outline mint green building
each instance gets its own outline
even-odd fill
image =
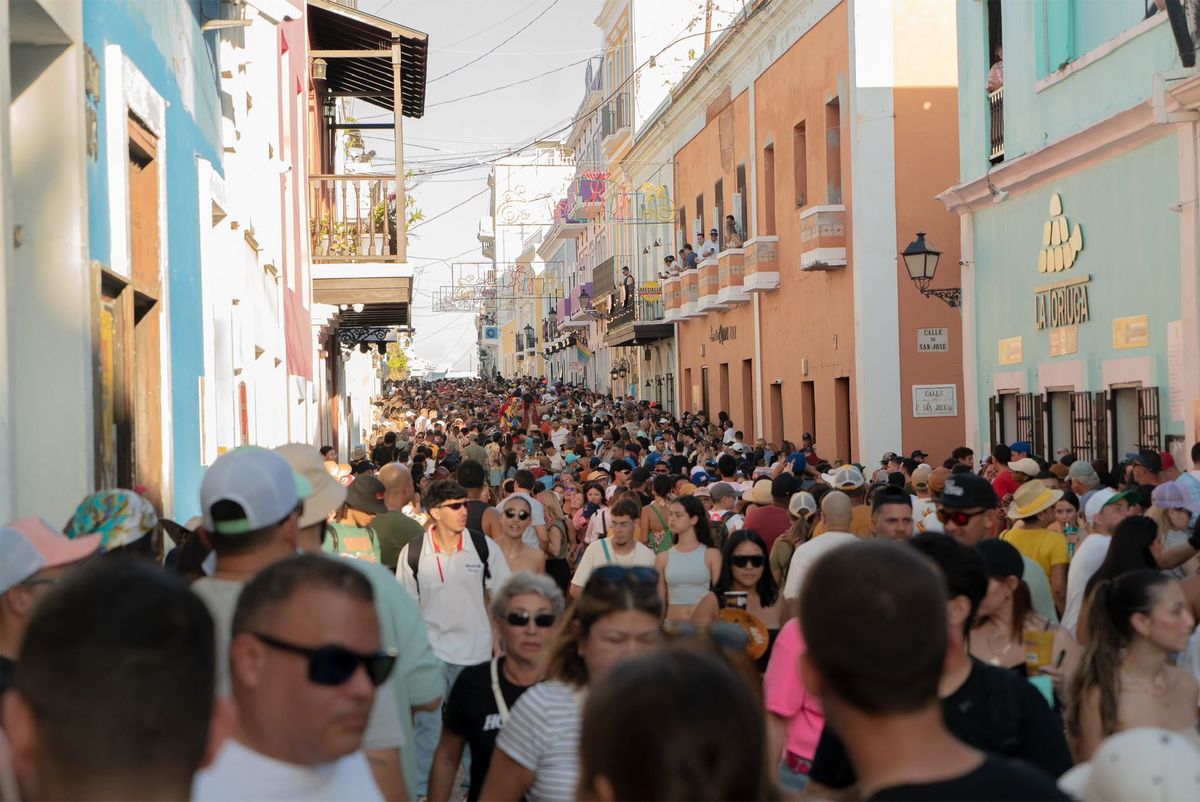
[[[1137,449],[1170,450],[1183,470],[1191,444],[1200,438],[1200,211],[1196,202],[1200,76],[1187,55],[1196,38],[1184,12],[1177,27],[1165,8],[1172,3],[1196,6],[1191,0],[1090,0],[958,0],[960,182],[938,196],[961,222],[964,398],[968,443],[988,451],[993,443],[1026,440],[1050,460],[1065,450],[1113,464]]]

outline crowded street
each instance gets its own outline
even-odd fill
[[[0,2],[0,93],[11,109],[0,121],[0,273],[0,801],[550,802],[817,800],[1191,802],[1200,794],[1200,0],[67,0]]]

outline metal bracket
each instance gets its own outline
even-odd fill
[[[339,344],[348,347],[362,343],[392,342],[396,340],[396,336],[393,332],[393,327],[387,326],[360,327],[342,327],[337,330],[336,338]]]
[[[921,294],[926,297],[935,297],[943,301],[952,308],[959,308],[961,305],[961,288],[948,288],[944,289],[920,289]]]

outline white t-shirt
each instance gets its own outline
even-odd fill
[[[225,743],[213,764],[195,776],[192,799],[196,802],[217,802],[251,800],[262,802],[303,800],[337,802],[352,800],[359,802],[373,802],[384,799],[376,784],[364,754],[358,751],[332,763],[315,766],[301,766],[287,763],[267,757],[230,738]]]
[[[804,580],[808,572],[820,557],[840,547],[861,541],[858,537],[850,533],[838,531],[828,531],[800,545],[795,551],[790,564],[784,589],[784,597],[788,599],[798,599],[801,594]]]
[[[635,540],[633,550],[625,554],[616,553],[610,540],[604,539],[589,544],[579,562],[571,584],[581,587],[585,586],[591,574],[596,568],[609,564],[614,564],[627,567],[638,566],[653,568],[656,563],[656,555],[650,548]]]
[[[718,252],[718,242],[708,239],[710,240],[705,240],[698,252],[699,259],[702,260],[714,255]]]
[[[459,549],[450,553],[439,552],[434,546],[431,531],[427,530],[420,541],[408,544],[400,552],[397,568],[397,577],[406,590],[417,600],[427,627],[431,646],[438,658],[450,664],[462,666],[476,664],[490,659],[492,651],[492,630],[484,599],[483,586],[484,565],[470,535],[465,531],[460,534]],[[489,590],[494,591],[510,576],[511,572],[499,545],[488,537]],[[419,567],[420,589],[408,565],[408,552],[414,545],[421,548]]]
[[[584,693],[566,684],[555,681],[546,681],[536,685],[524,693],[513,707],[509,718],[497,738],[495,747],[534,774],[533,783],[524,797],[531,802],[575,800],[579,768],[578,755]]]
[[[1065,609],[1062,619],[1062,626],[1075,635],[1087,583],[1098,570],[1107,555],[1111,539],[1110,534],[1094,533],[1087,536],[1078,547],[1071,561],[1068,571]]]
[[[911,496],[913,507],[912,517],[914,524],[914,536],[927,532],[944,533],[944,530],[936,515],[936,503],[929,499],[923,499],[917,496]]]
[[[238,599],[244,583],[232,580],[203,577],[190,586],[206,605],[214,620],[215,636],[217,695],[228,697],[232,696],[229,660],[230,647],[232,636],[232,622]],[[378,689],[363,740],[363,748],[368,750],[404,747],[404,735],[399,713],[395,704],[392,683],[399,681],[393,675]]]
[[[565,427],[551,430],[550,438],[552,443],[556,449],[561,450],[569,434],[569,430]]]

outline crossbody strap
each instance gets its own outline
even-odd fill
[[[506,723],[509,716],[509,709],[504,699],[500,684],[498,662],[500,658],[499,655],[492,658],[490,665],[490,669],[491,685],[494,698],[502,724]]]

